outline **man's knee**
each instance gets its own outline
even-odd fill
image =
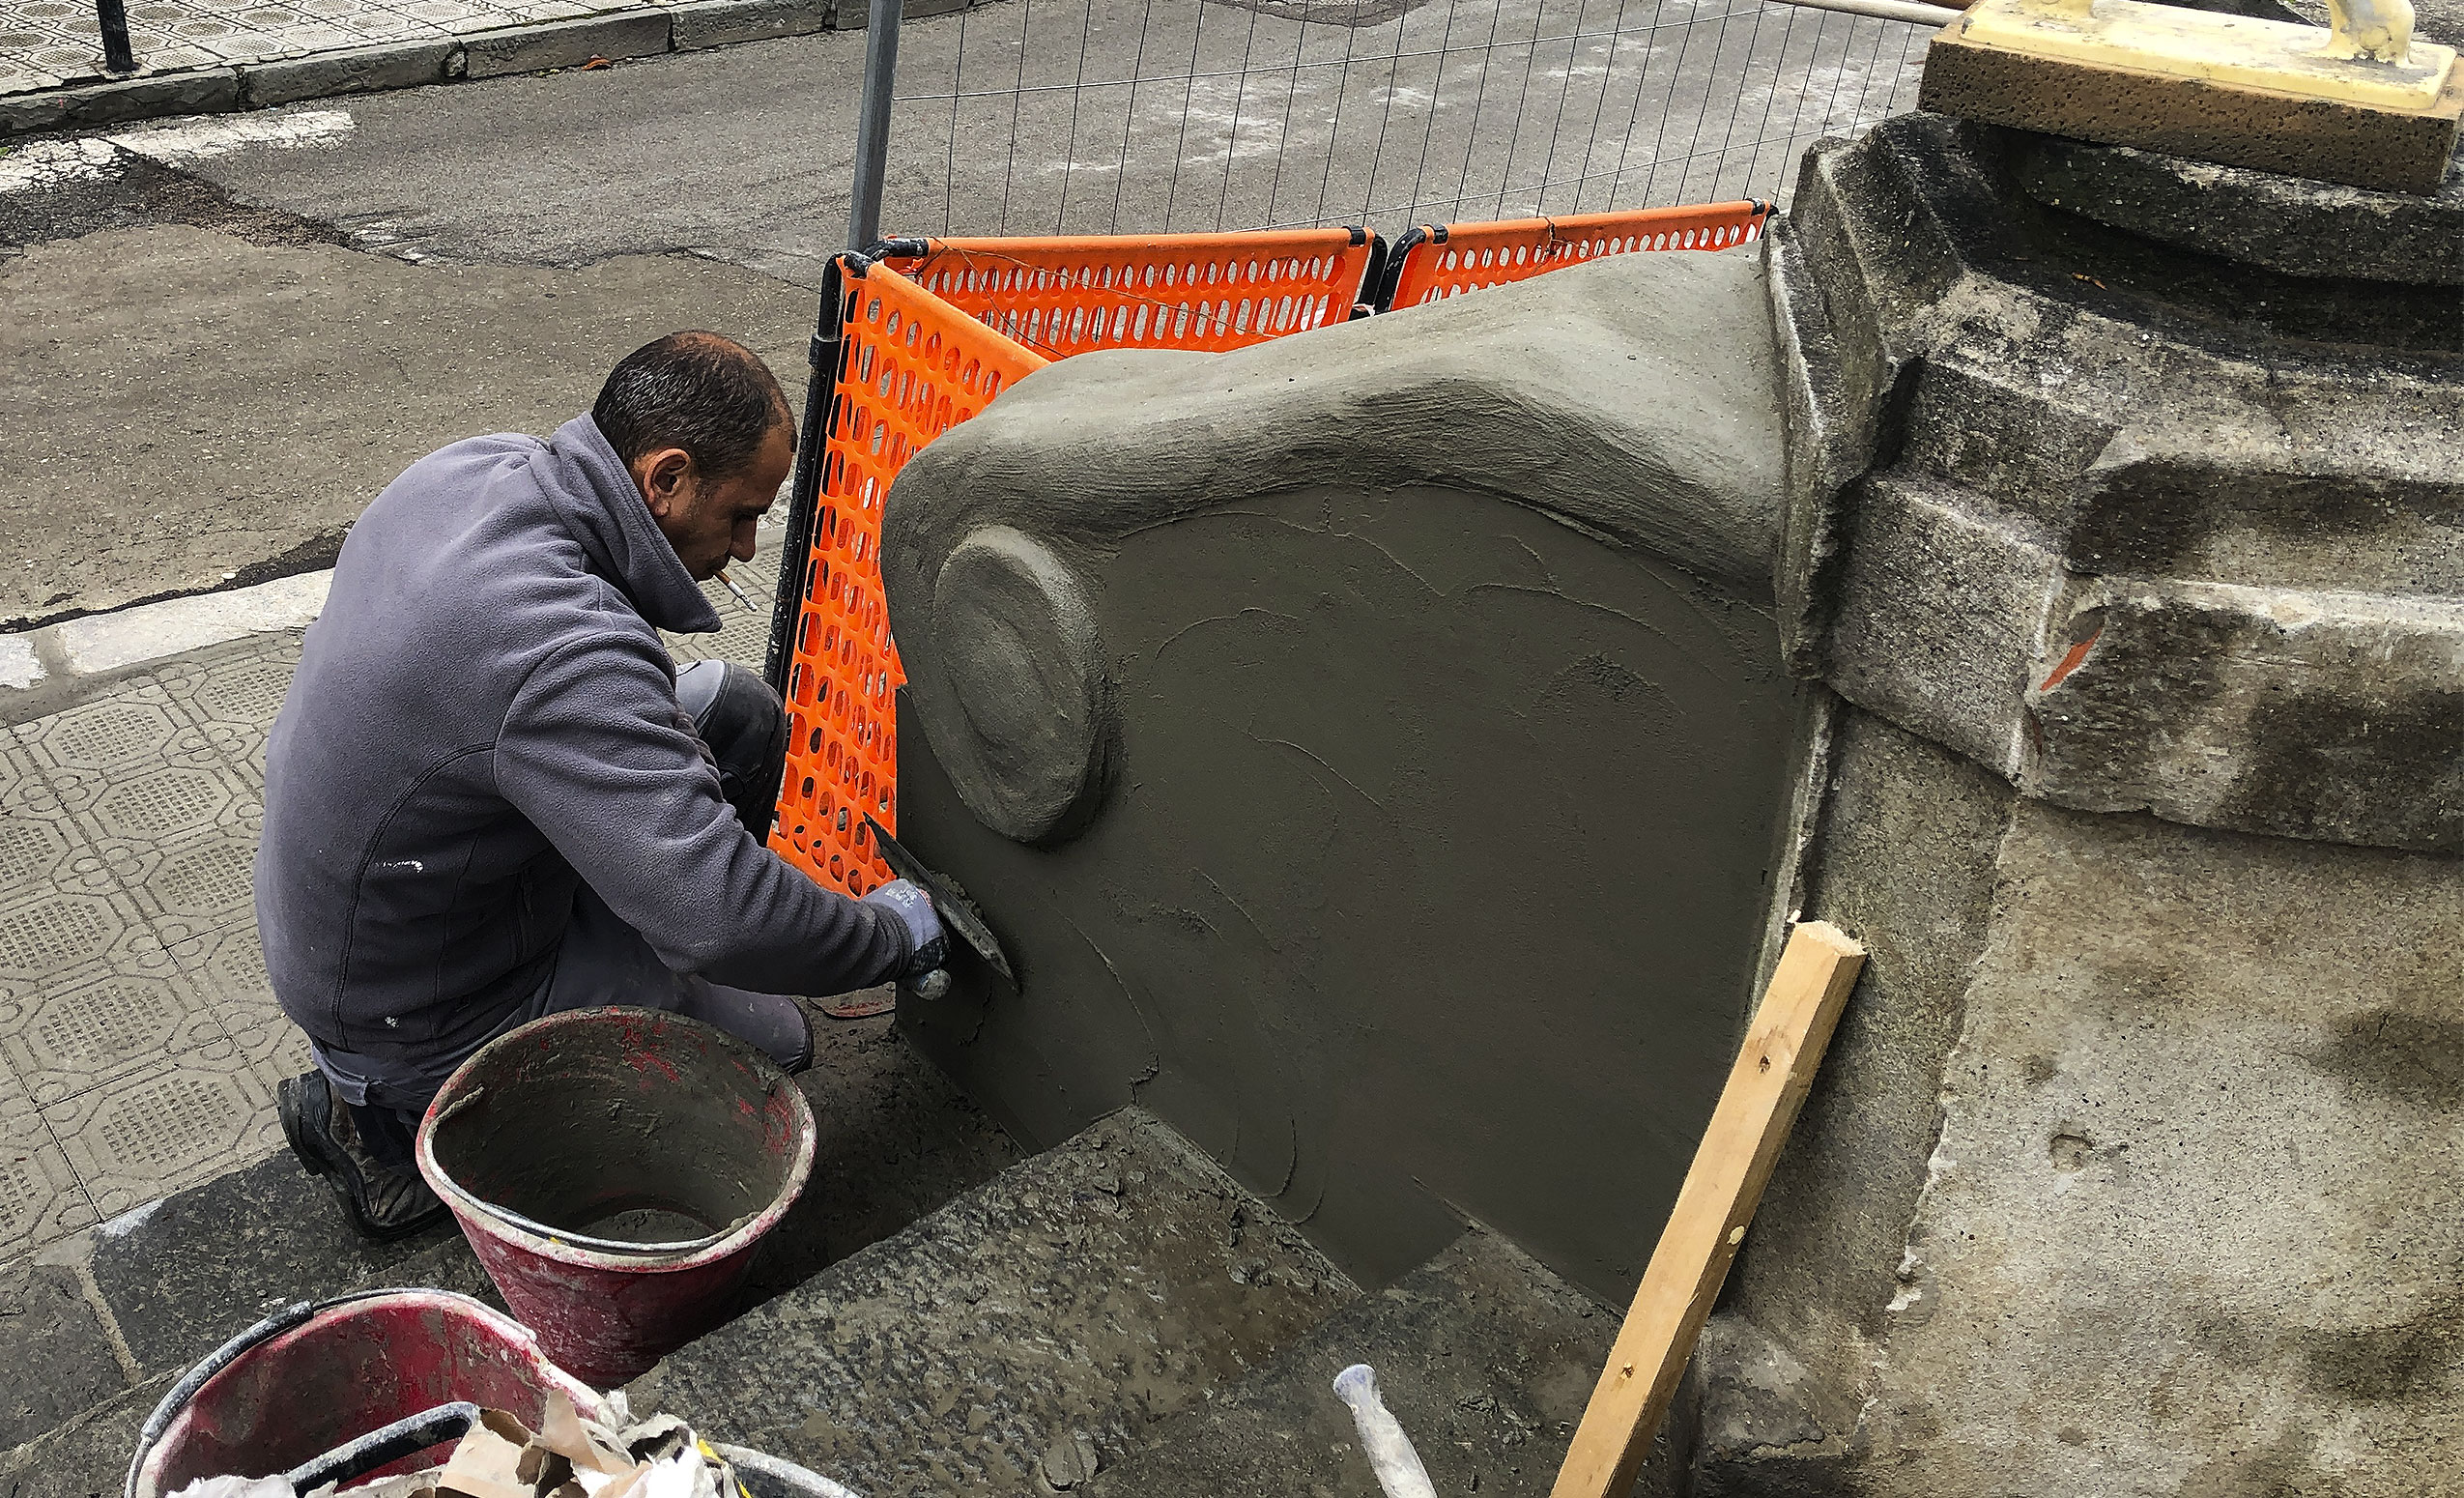
[[[759,675],[735,662],[695,662],[677,674],[678,703],[693,716],[698,734],[709,748],[719,769],[723,792],[756,838],[766,837],[779,788],[788,736],[788,722],[782,700]]]

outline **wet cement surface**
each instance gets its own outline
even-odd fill
[[[937,765],[911,752],[903,789],[903,834],[969,887],[1020,965],[1026,987],[910,1014],[929,1049],[1032,1138],[1069,1131],[1074,1113],[1133,1099],[1182,1130],[1371,1284],[1419,1264],[1470,1217],[1493,1226],[1592,1293],[1621,1299],[1639,1275],[1732,1059],[1751,995],[1787,780],[1794,688],[1780,675],[1769,616],[1694,579],[1599,545],[1533,510],[1461,493],[1306,491],[1256,498],[1140,532],[1103,568],[1103,634],[1122,711],[1119,763],[1102,812],[1074,841],[1036,850],[990,833],[956,803]]]

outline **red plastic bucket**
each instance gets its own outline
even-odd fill
[[[550,1389],[560,1389],[584,1412],[597,1409],[600,1397],[589,1387],[551,1364],[531,1332],[473,1299],[437,1289],[381,1290],[318,1304],[301,1303],[241,1334],[190,1371],[165,1396],[143,1429],[125,1487],[126,1498],[159,1498],[203,1476],[261,1477],[284,1473],[371,1430],[456,1399],[505,1410],[536,1426]]]
[[[815,1156],[816,1130],[809,1107],[795,1084],[757,1049],[708,1024],[647,1009],[607,1008],[553,1014],[508,1032],[473,1054],[444,1086],[423,1119],[415,1150],[421,1174],[449,1205],[494,1283],[554,1362],[602,1388],[618,1386],[730,1316],[759,1243],[802,1193]]]

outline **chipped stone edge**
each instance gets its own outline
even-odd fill
[[[630,59],[829,31],[864,29],[865,0],[686,0],[672,5],[645,5],[599,14],[468,33],[463,37],[427,37],[266,61],[77,83],[0,97],[0,138],[153,118],[254,109],[312,100],[461,81],[474,75],[470,67],[473,45],[497,58],[537,57],[535,67],[497,68],[493,75],[580,66],[592,58]],[[908,18],[922,18],[970,8],[970,0],[905,0]],[[636,36],[650,16],[666,20],[656,46],[645,46]],[[589,43],[596,37],[610,45],[594,49]]]

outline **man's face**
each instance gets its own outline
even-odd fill
[[[784,419],[773,423],[752,464],[740,474],[718,479],[705,478],[682,448],[657,449],[641,455],[630,468],[658,525],[694,579],[707,581],[733,560],[750,561],[755,555],[755,524],[768,509],[792,467],[791,423]]]

